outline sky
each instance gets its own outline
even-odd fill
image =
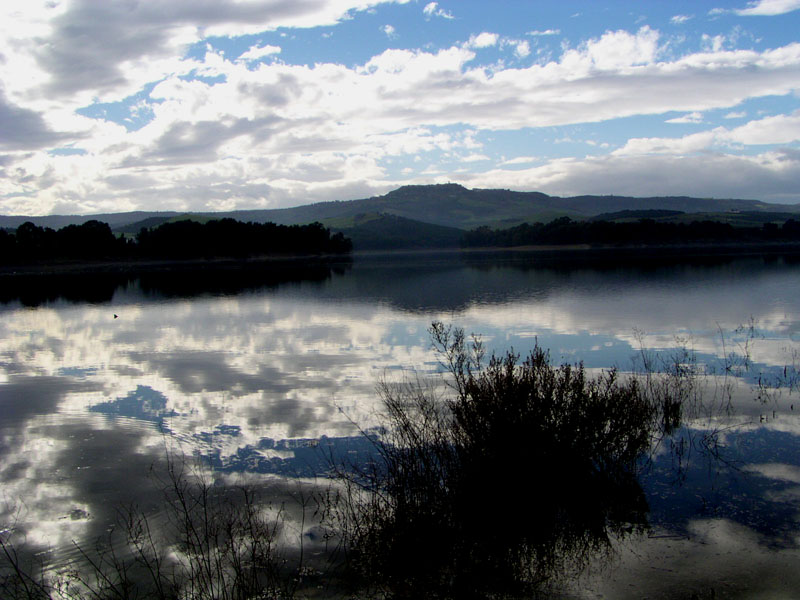
[[[206,211],[287,207],[321,201],[365,198],[409,184],[459,183],[469,188],[501,188],[563,196],[588,194],[641,196],[678,195],[800,203],[800,0],[707,1],[381,0],[4,0],[0,5],[0,215],[84,214],[138,210]]]

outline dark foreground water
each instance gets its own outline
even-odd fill
[[[612,562],[599,561],[559,593],[580,598],[737,597],[792,598],[800,586],[800,405],[795,388],[800,348],[800,262],[793,258],[685,259],[681,262],[555,262],[533,257],[428,256],[357,259],[347,264],[266,274],[255,272],[52,280],[6,280],[0,299],[0,526],[56,566],[75,557],[75,545],[101,537],[115,520],[120,506],[133,503],[158,513],[152,475],[167,455],[200,456],[218,485],[269,480],[276,498],[304,497],[304,486],[318,485],[330,466],[320,445],[339,456],[356,455],[364,443],[360,432],[380,425],[376,384],[383,378],[398,380],[413,373],[434,377],[441,370],[426,329],[436,320],[480,334],[490,351],[527,353],[538,340],[556,363],[581,361],[590,370],[682,367],[696,379],[694,402],[676,436],[655,450],[640,479],[649,505],[649,531],[617,542]],[[526,510],[517,497],[497,489],[497,502],[486,513]],[[518,487],[546,494],[531,465],[520,465]],[[315,533],[298,526],[294,531],[312,547]]]

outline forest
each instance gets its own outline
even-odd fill
[[[187,220],[165,223],[154,229],[142,228],[134,238],[115,235],[108,224],[94,220],[78,225],[70,225],[57,230],[27,222],[19,226],[14,233],[0,229],[0,263],[11,264],[58,260],[189,259],[228,257],[242,258],[258,256],[339,254],[348,253],[352,250],[352,242],[341,233],[333,234],[320,223],[287,226],[270,223],[245,223],[227,218],[203,223]]]
[[[334,233],[319,222],[303,225],[244,222],[230,218],[216,219],[205,222],[190,220],[170,221],[155,227],[142,227],[136,235],[114,233],[108,224],[94,220],[56,230],[27,222],[12,230],[0,230],[0,264],[12,265],[59,261],[184,260],[220,258],[244,258],[264,256],[304,256],[330,254],[346,254],[356,250],[454,247],[473,248],[587,244],[593,246],[659,246],[784,243],[800,243],[800,221],[790,218],[781,224],[766,222],[759,226],[744,226],[712,220],[674,222],[643,218],[635,220],[617,221],[599,219],[579,221],[564,216],[548,222],[527,223],[504,229],[493,229],[485,225],[469,231],[441,227],[386,215],[356,227]]]
[[[511,228],[495,230],[485,226],[466,232],[462,239],[462,247],[507,247],[533,245],[555,245],[578,244],[603,245],[666,245],[708,243],[739,243],[800,242],[800,221],[789,219],[782,224],[766,223],[759,227],[735,227],[729,223],[707,220],[684,223],[659,222],[652,219],[640,219],[634,222],[590,221],[576,221],[565,216],[546,223],[522,224]]]

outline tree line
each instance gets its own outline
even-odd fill
[[[462,240],[462,247],[506,247],[530,245],[594,244],[601,245],[654,245],[703,243],[800,242],[800,222],[790,218],[780,226],[774,223],[766,223],[761,227],[735,227],[729,223],[707,220],[684,223],[659,222],[651,219],[640,219],[634,222],[592,221],[575,221],[566,216],[547,223],[523,224],[505,229],[493,229],[483,226],[464,233]]]
[[[340,233],[331,234],[330,230],[319,223],[286,226],[269,223],[242,222],[227,218],[203,223],[188,220],[166,223],[152,229],[142,228],[135,238],[115,235],[108,224],[93,219],[80,225],[72,225],[56,230],[26,222],[19,226],[15,232],[0,230],[0,262],[8,264],[22,262],[68,259],[103,260],[148,258],[153,259],[182,259],[228,257],[241,258],[266,255],[308,255],[349,253],[352,249],[352,241]]]

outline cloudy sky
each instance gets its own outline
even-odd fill
[[[556,195],[607,194],[751,198],[779,202],[800,202],[800,0],[641,1],[459,0],[174,0],[4,0],[0,6],[0,213],[29,215],[154,210],[221,210],[278,207],[382,194],[403,184],[457,182],[466,186],[536,190]]]

